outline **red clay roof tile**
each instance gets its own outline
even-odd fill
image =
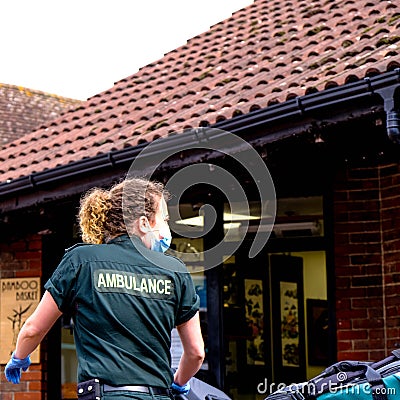
[[[90,98],[76,109],[31,133],[15,145],[2,150],[1,159],[2,181],[15,178],[103,153],[154,140],[191,127],[205,126],[300,96],[355,81],[400,67],[400,7],[397,2],[384,0],[317,0],[309,2],[298,0],[286,1],[255,0],[251,5],[235,13],[232,17],[213,26],[208,31],[189,40],[185,45],[166,54],[163,58],[143,67],[135,74],[120,80],[111,88]]]
[[[6,84],[0,84],[0,148],[37,129],[43,124],[56,118],[68,110],[78,105],[80,101],[53,95],[39,91]],[[24,143],[24,139],[20,142]]]

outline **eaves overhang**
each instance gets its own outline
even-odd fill
[[[352,83],[299,97],[212,125],[208,129],[216,129],[220,138],[215,138],[207,135],[207,129],[194,129],[157,140],[157,144],[152,147],[152,152],[159,154],[174,148],[175,153],[182,149],[190,149],[191,144],[207,140],[221,140],[225,135],[236,134],[250,143],[265,144],[275,142],[295,134],[307,131],[308,125],[318,120],[320,114],[329,114],[332,118],[336,113],[342,119],[347,114],[355,115],[361,103],[366,103],[368,107],[378,107],[393,117],[393,112],[399,112],[400,68],[396,70]],[[85,177],[92,177],[114,168],[127,168],[148,144],[143,144],[138,146],[118,150],[81,160],[12,180],[0,184],[0,208],[4,209],[1,205],[6,199],[23,196],[48,187],[54,187],[65,182],[77,182]],[[181,166],[194,161],[190,157],[185,160],[180,159]],[[16,203],[14,209],[19,208]]]

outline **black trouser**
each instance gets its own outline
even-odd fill
[[[144,400],[171,400],[171,397],[169,397],[165,395],[154,395],[146,393],[134,392],[130,391],[126,391],[120,390],[122,391],[104,392],[103,391],[101,400],[125,400],[129,399]]]
[[[78,400],[100,400],[104,399],[117,400],[122,399],[153,400],[174,400],[174,397],[169,389],[147,387],[138,385],[118,386],[118,387],[102,384],[100,382],[96,377],[87,381],[78,384]]]

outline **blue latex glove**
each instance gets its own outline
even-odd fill
[[[184,395],[188,394],[191,388],[189,382],[182,386],[179,385],[174,382],[175,383],[172,383],[171,387],[173,394],[178,395],[180,394]]]
[[[21,374],[21,370],[26,371],[31,363],[30,357],[29,355],[25,358],[24,359],[20,359],[16,358],[14,353],[13,351],[11,358],[7,364],[5,368],[5,373],[6,379],[14,384],[18,384],[20,381]]]

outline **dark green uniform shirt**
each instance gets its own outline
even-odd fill
[[[196,294],[192,280],[183,263],[176,258],[147,249],[138,237],[130,238],[125,235],[112,240],[108,244],[94,245],[78,245],[67,251],[53,275],[45,285],[62,312],[72,313],[75,325],[74,332],[78,361],[78,381],[82,382],[92,378],[98,378],[104,383],[116,386],[125,385],[145,385],[168,388],[171,384],[173,377],[170,366],[171,329],[191,319],[199,309],[199,299]]]

